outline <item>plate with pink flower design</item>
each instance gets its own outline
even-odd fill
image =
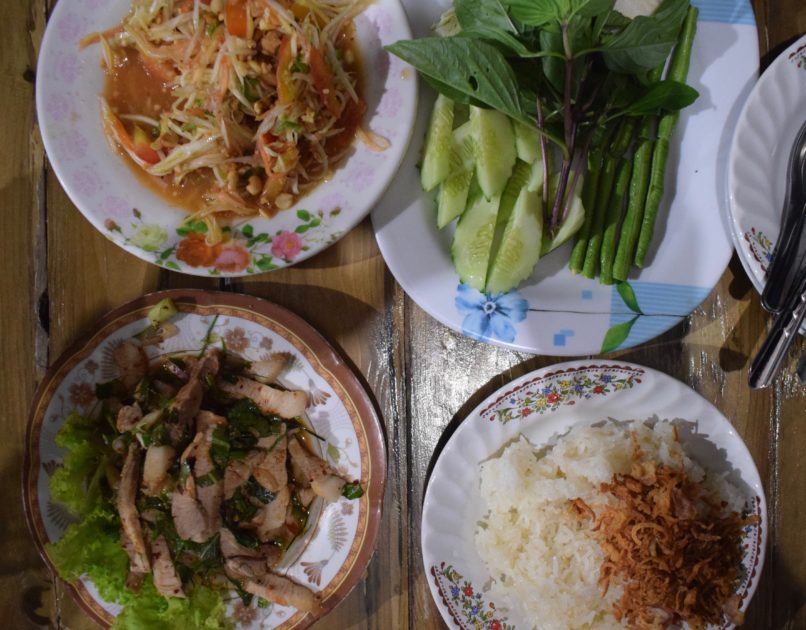
[[[731,234],[742,264],[756,289],[761,293],[766,282],[766,275],[778,237],[785,194],[788,163],[791,145],[799,129],[806,120],[803,104],[806,100],[806,34],[794,42],[773,61],[758,81],[746,102],[739,118],[729,158],[728,181],[730,204]]]
[[[364,492],[360,498],[312,505],[304,531],[289,548],[278,571],[319,594],[323,606],[316,613],[305,613],[288,606],[244,604],[234,592],[223,597],[234,627],[254,630],[305,628],[336,606],[363,577],[374,550],[379,528],[386,469],[385,447],[379,420],[369,396],[348,365],[311,326],[284,308],[247,295],[193,290],[172,290],[145,295],[105,315],[86,337],[76,342],[51,366],[35,394],[27,427],[23,481],[23,494],[28,525],[43,559],[56,573],[49,543],[59,540],[76,519],[69,510],[50,496],[49,480],[62,463],[64,451],[57,443],[56,435],[69,413],[87,414],[97,403],[96,386],[118,376],[111,355],[114,347],[150,326],[146,313],[163,298],[171,298],[179,312],[170,321],[177,329],[144,347],[150,360],[168,354],[198,351],[203,342],[226,344],[227,350],[251,362],[281,355],[286,366],[278,381],[286,387],[308,391],[310,402],[304,415],[322,441],[313,446],[325,460],[346,478],[359,480]],[[106,628],[122,610],[120,604],[104,600],[91,580],[84,578],[68,584],[70,592],[87,615]],[[110,529],[111,543],[118,544],[119,529]],[[125,569],[117,579],[125,579]]]
[[[396,179],[371,215],[377,239],[387,265],[407,294],[424,310],[451,329],[481,341],[531,353],[562,356],[598,354],[629,348],[650,340],[682,322],[711,292],[724,272],[732,252],[726,216],[725,165],[735,121],[744,98],[756,80],[759,58],[755,21],[749,0],[695,0],[700,13],[687,82],[699,92],[699,99],[682,113],[672,139],[663,201],[647,265],[620,284],[605,285],[572,273],[567,267],[573,243],[567,243],[540,260],[531,276],[507,294],[482,293],[461,283],[452,263],[451,248],[454,226],[436,229],[434,194],[422,192],[417,166],[433,101],[433,92],[424,89],[411,147]],[[451,5],[450,0],[404,0],[415,36],[429,36],[441,13]]]
[[[363,12],[354,18],[354,32],[363,75],[359,85],[366,110],[361,124],[369,141],[355,140],[346,157],[325,181],[271,218],[258,215],[231,220],[219,230],[200,220],[189,220],[189,213],[155,192],[161,182],[143,182],[142,177],[107,140],[104,133],[100,98],[105,88],[105,74],[101,66],[104,50],[99,44],[81,49],[81,39],[118,25],[131,8],[131,0],[60,0],[50,16],[38,59],[36,100],[39,125],[50,163],[69,198],[93,226],[113,242],[143,260],[179,272],[204,276],[240,276],[262,273],[301,262],[337,241],[365,217],[395,174],[408,145],[416,111],[417,85],[414,73],[382,46],[411,36],[406,16],[398,0],[379,0],[367,4]],[[236,159],[256,161],[251,156]]]
[[[622,362],[595,360],[562,363],[536,370],[507,384],[483,401],[458,425],[434,458],[423,505],[421,542],[424,566],[430,591],[448,627],[463,630],[526,630],[536,627],[535,619],[526,616],[518,601],[510,601],[477,552],[475,532],[486,517],[486,503],[480,489],[480,464],[500,455],[505,447],[525,437],[536,449],[549,446],[573,427],[613,422],[673,421],[683,452],[709,473],[728,478],[744,502],[743,515],[756,523],[744,526],[742,545],[743,555],[736,592],[744,612],[757,586],[764,561],[768,522],[763,486],[750,453],[730,422],[711,404],[683,383],[653,369]],[[707,626],[711,630],[734,627],[727,622],[720,626]]]

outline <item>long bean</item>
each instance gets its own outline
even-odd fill
[[[657,116],[653,115],[644,118],[639,128],[638,135],[638,144],[633,159],[633,166],[626,211],[620,232],[617,251],[613,265],[612,278],[617,281],[626,281],[641,228],[650,180],[652,155],[654,144],[654,135],[657,124]],[[649,81],[653,83],[659,80],[663,71],[662,64],[649,73]]]
[[[582,271],[582,275],[588,278],[595,278],[599,264],[599,256],[602,244],[605,221],[609,202],[617,174],[619,164],[631,141],[635,123],[630,119],[626,119],[621,123],[609,150],[603,159],[602,170],[599,179],[596,196],[596,200],[588,244]]]
[[[623,213],[625,196],[629,185],[633,166],[632,159],[623,159],[619,165],[615,184],[609,200],[602,241],[600,256],[600,283],[605,284],[613,284],[613,266],[619,225]]]
[[[662,116],[658,126],[658,137],[653,151],[649,185],[642,223],[635,254],[635,264],[639,267],[644,267],[647,252],[651,243],[657,214],[664,191],[664,180],[671,136],[679,117],[678,111]],[[667,78],[676,81],[685,82],[689,68],[692,48],[696,27],[698,11],[696,7],[690,6],[682,28],[681,34],[671,59]]]
[[[578,234],[569,262],[569,269],[575,274],[582,272],[592,225],[598,185],[602,170],[602,149],[598,147],[589,152],[587,174],[583,187],[581,199],[585,213],[585,220]]]

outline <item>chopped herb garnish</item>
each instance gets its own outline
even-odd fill
[[[364,491],[359,483],[346,483],[342,490],[342,495],[346,498],[351,500],[359,498],[363,495]]]
[[[259,81],[253,77],[244,77],[243,84],[243,92],[246,99],[253,103],[260,99],[260,95],[258,89]]]
[[[220,475],[215,470],[211,471],[211,472],[197,478],[196,481],[196,485],[200,487],[206,487],[212,485],[221,479]]]
[[[235,491],[232,497],[223,503],[223,516],[225,524],[231,529],[236,530],[240,524],[245,523],[251,520],[257,511],[257,507],[250,502],[248,497],[243,492],[242,488],[238,487]]]
[[[112,397],[123,397],[127,393],[118,379],[114,379],[110,381],[102,383],[97,383],[95,386],[95,394],[98,399],[104,399]]]
[[[301,56],[297,56],[294,60],[290,66],[291,73],[301,73],[305,74],[309,73],[310,69],[309,65],[303,62]]]
[[[240,581],[230,578],[228,575],[227,578],[233,585],[234,589],[242,601],[245,606],[250,606],[253,600],[254,596],[243,589],[242,584]]]
[[[248,494],[264,504],[267,504],[274,500],[275,494],[267,489],[256,480],[254,476],[250,476],[245,485],[246,490]]]
[[[227,434],[227,430],[225,426],[217,426],[212,433],[211,445],[209,450],[211,458],[217,467],[222,470],[226,467],[230,457],[230,442]]]
[[[190,133],[195,133],[197,126],[196,124],[190,122],[186,122],[188,123],[183,124],[181,128],[182,130],[187,132]]]
[[[203,356],[205,351],[212,341],[212,332],[216,324],[218,319],[218,315],[215,315],[203,339],[203,344],[198,356],[201,357]]]

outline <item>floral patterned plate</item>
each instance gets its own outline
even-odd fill
[[[778,235],[786,188],[786,172],[791,145],[800,127],[806,119],[806,34],[792,44],[773,61],[756,84],[745,104],[738,122],[730,153],[728,174],[730,222],[733,241],[743,266],[757,290],[761,292],[766,282],[766,274]]]
[[[743,95],[748,92],[757,75],[758,59],[757,35],[750,0],[693,0],[701,10],[688,82],[701,93],[699,99],[682,114],[672,142],[665,197],[647,267],[620,286],[606,286],[571,274],[567,267],[571,243],[541,260],[532,277],[517,290],[505,295],[485,295],[460,284],[450,257],[451,230],[436,230],[433,196],[421,192],[417,163],[433,98],[421,97],[413,142],[397,178],[371,216],[382,254],[398,282],[417,304],[443,324],[472,337],[517,350],[550,355],[598,354],[643,343],[679,323],[707,297],[724,271],[732,252],[724,212],[725,156]],[[424,36],[451,0],[403,0],[416,36]]]
[[[738,590],[744,611],[758,584],[764,561],[768,522],[763,487],[750,453],[727,419],[712,405],[688,387],[663,373],[633,364],[598,360],[594,362],[577,361],[559,364],[531,372],[502,387],[473,410],[456,429],[434,463],[424,502],[422,520],[422,554],[431,593],[448,627],[464,630],[527,630],[534,627],[536,621],[522,618],[516,607],[490,597],[491,577],[475,551],[474,531],[485,510],[479,492],[479,465],[523,434],[536,446],[545,444],[577,425],[604,420],[642,420],[654,417],[691,423],[688,430],[681,430],[681,441],[687,454],[707,469],[729,474],[730,480],[747,494],[746,511],[759,517],[761,524],[747,527],[743,543],[745,552],[743,578]]]
[[[356,501],[342,500],[322,506],[303,537],[290,550],[281,568],[289,577],[322,594],[322,613],[315,616],[277,605],[244,607],[234,594],[229,609],[238,627],[257,630],[304,628],[338,604],[362,578],[374,550],[379,526],[386,467],[385,448],[379,421],[371,401],[352,371],[312,327],[285,309],[259,299],[236,294],[190,290],[173,290],[150,294],[118,308],[101,319],[90,336],[77,342],[49,369],[34,398],[27,430],[23,486],[26,515],[35,541],[45,561],[52,566],[45,545],[60,538],[74,517],[49,497],[49,478],[60,465],[62,451],[53,440],[69,411],[87,412],[96,402],[94,385],[117,376],[110,354],[115,345],[146,328],[148,309],[164,297],[171,297],[181,313],[174,318],[180,333],[147,351],[151,358],[165,353],[197,350],[215,318],[213,333],[223,339],[229,349],[250,360],[263,360],[273,353],[288,353],[293,357],[280,380],[286,387],[308,390],[311,400],[306,414],[315,431],[326,439],[321,455],[347,477],[359,479],[366,493]],[[85,580],[69,588],[87,614],[106,628],[121,608],[101,599],[91,582]]]
[[[408,145],[416,111],[417,85],[413,72],[385,51],[382,46],[410,36],[407,20],[398,0],[375,0],[355,21],[357,39],[362,55],[365,76],[367,111],[363,124],[392,144],[380,154],[357,141],[351,154],[328,181],[300,200],[294,207],[270,219],[258,217],[233,223],[223,243],[211,248],[205,241],[206,226],[200,222],[182,223],[188,215],[140,184],[135,174],[107,142],[102,131],[99,97],[105,82],[100,65],[101,51],[98,45],[79,51],[79,41],[86,35],[119,23],[130,7],[130,0],[60,0],[50,17],[38,60],[36,101],[39,123],[48,157],[67,195],[95,228],[118,245],[146,261],[177,271],[202,276],[244,276],[281,268],[306,259],[338,240],[367,214],[395,174]]]

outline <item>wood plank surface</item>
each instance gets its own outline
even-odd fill
[[[364,581],[330,615],[313,626],[319,630],[445,628],[430,594],[420,552],[421,506],[429,469],[446,437],[479,402],[503,384],[531,370],[557,362],[555,358],[518,353],[474,341],[444,328],[405,296],[384,265],[367,219],[335,246],[295,267],[245,280],[223,281],[179,275],[144,263],[115,246],[92,228],[67,198],[47,164],[37,130],[33,99],[37,50],[52,3],[44,0],[4,3],[5,15],[0,24],[0,66],[9,82],[0,93],[0,201],[6,239],[0,289],[0,354],[5,368],[1,377],[0,447],[0,500],[4,506],[0,540],[0,609],[3,628],[94,628],[39,559],[26,528],[19,493],[25,423],[31,397],[47,366],[103,313],[143,293],[167,287],[195,287],[244,292],[284,305],[314,325],[357,370],[384,419],[388,453],[388,480],[379,544]],[[748,364],[770,321],[735,256],[715,290],[688,319],[656,340],[613,356],[660,370],[689,384],[728,416],[749,447],[765,483],[770,512],[770,540],[762,584],[750,606],[746,629],[806,629],[806,550],[802,533],[806,527],[806,388],[790,374],[797,354],[806,348],[801,338],[786,371],[769,390],[751,392],[746,385]],[[754,0],[763,65],[768,64],[785,44],[806,30],[806,3],[802,0]]]

